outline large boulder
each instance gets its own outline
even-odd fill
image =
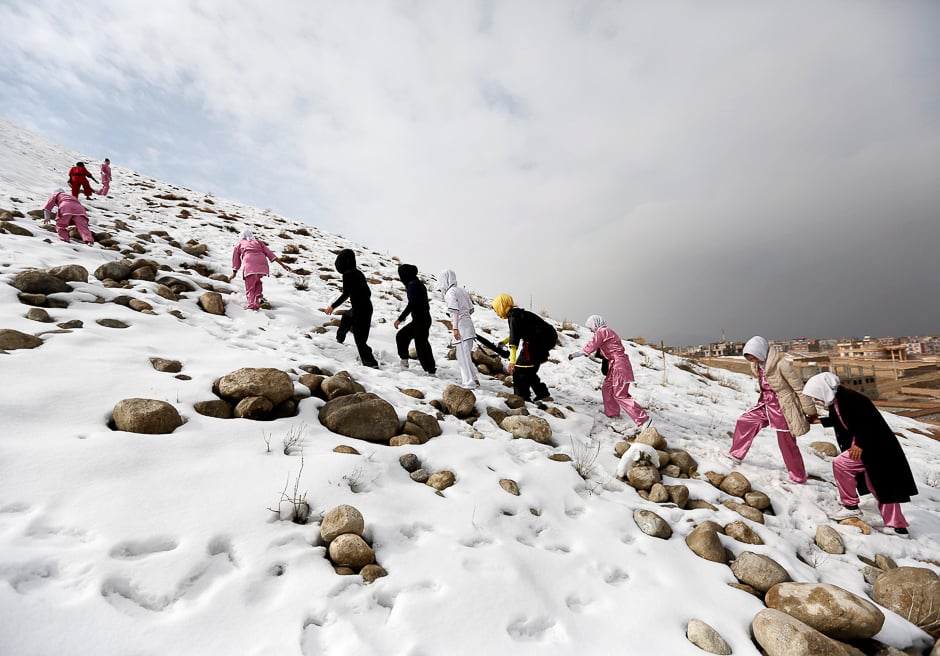
[[[277,405],[293,397],[294,391],[294,385],[287,373],[273,368],[241,368],[222,377],[217,383],[218,394],[222,397],[237,402],[247,397],[260,396],[269,400],[273,405]]]
[[[861,640],[871,638],[881,630],[885,619],[884,615],[873,603],[833,584],[804,582],[789,582],[775,585],[766,593],[765,602],[768,607],[784,612],[832,638],[843,640]]]
[[[175,429],[183,424],[183,420],[176,409],[171,404],[160,400],[136,398],[130,398],[118,402],[114,407],[112,413],[112,418],[115,430],[145,434],[165,434],[172,433]]]
[[[661,475],[658,469],[651,464],[638,464],[630,468],[627,472],[626,477],[629,484],[637,490],[650,490],[661,481]],[[668,499],[668,491],[663,489]]]
[[[935,638],[940,637],[940,577],[930,569],[914,567],[900,567],[883,572],[873,583],[872,598],[879,604],[895,612],[929,633]]]
[[[364,529],[364,519],[359,510],[352,506],[344,504],[334,508],[325,515],[322,521],[320,530],[322,539],[326,542],[331,542],[340,535],[349,533],[361,536]]]
[[[42,345],[43,341],[41,338],[19,331],[11,329],[0,329],[0,350],[32,349]]]
[[[346,436],[373,442],[388,444],[390,439],[399,432],[400,423],[396,412],[391,404],[372,393],[361,392],[336,398],[323,405],[319,412],[319,420],[327,428],[333,432]]]
[[[652,426],[649,426],[637,435],[636,442],[641,444],[645,444],[650,446],[657,450],[665,450],[667,447],[666,439],[660,434],[656,428]]]
[[[237,403],[233,411],[233,417],[256,420],[263,420],[268,418],[274,407],[270,400],[262,396],[250,396],[242,399]]]
[[[751,489],[750,483],[746,477],[738,472],[732,472],[723,478],[718,488],[730,495],[743,498]]]
[[[232,408],[227,401],[219,399],[204,401],[200,401],[193,404],[194,410],[201,415],[217,418],[227,419],[232,417]]]
[[[443,393],[443,403],[448,413],[453,415],[458,418],[466,418],[473,414],[476,402],[476,397],[473,392],[456,385],[451,384],[446,387]]]
[[[766,608],[757,613],[752,622],[752,629],[755,639],[768,656],[847,656],[847,652],[833,640],[796,618],[775,609]]]
[[[17,274],[11,284],[15,288],[24,293],[33,294],[41,294],[45,295],[63,292],[70,292],[71,288],[64,280],[52,274],[45,271],[33,270],[27,270]]]
[[[520,415],[512,415],[506,417],[500,424],[501,428],[513,434],[513,438],[530,439],[542,444],[550,444],[552,435],[551,427],[545,419],[539,417]]]
[[[739,581],[761,592],[766,592],[777,584],[791,581],[791,577],[785,569],[774,560],[763,555],[745,551],[740,554],[731,565],[732,572]]]

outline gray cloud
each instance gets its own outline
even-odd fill
[[[939,309],[931,301],[938,268],[929,247],[940,239],[936,171],[940,169],[939,5],[930,2],[732,3],[549,2],[381,3],[235,2],[85,3],[81,12],[66,2],[44,0],[25,7],[0,5],[0,22],[8,26],[0,57],[9,65],[0,76],[0,111],[83,153],[105,152],[149,174],[273,209],[402,257],[431,272],[452,266],[462,282],[489,296],[505,291],[556,316],[581,321],[590,313],[603,313],[621,333],[690,343],[728,337],[938,332]]]

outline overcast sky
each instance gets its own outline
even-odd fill
[[[940,333],[940,2],[787,2],[737,1],[684,2],[440,1],[190,0],[132,1],[0,0],[0,113],[97,162],[104,158],[150,176],[272,210],[409,261],[429,273],[453,267],[461,284],[487,296],[510,292],[519,305],[580,323],[591,313],[602,314],[623,337],[641,336],[674,344],[736,339]]]

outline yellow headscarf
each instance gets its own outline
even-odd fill
[[[492,307],[498,316],[503,319],[507,317],[509,310],[514,307],[514,299],[509,295],[501,292],[492,302]]]

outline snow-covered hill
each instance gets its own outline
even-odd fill
[[[0,118],[0,209],[22,213],[10,221],[33,235],[0,234],[0,327],[40,336],[42,346],[0,353],[0,655],[169,654],[515,654],[699,654],[684,634],[691,618],[709,623],[740,654],[758,654],[749,629],[763,602],[736,588],[730,567],[696,557],[683,539],[698,523],[741,520],[701,473],[730,471],[718,454],[727,451],[736,418],[756,397],[752,378],[700,367],[637,344],[625,344],[638,378],[634,393],[672,449],[684,449],[698,461],[698,477],[667,481],[687,485],[691,496],[718,507],[689,510],[648,501],[616,477],[615,447],[630,420],[610,421],[602,415],[598,363],[563,357],[588,341],[586,328],[558,324],[562,341],[542,370],[560,416],[528,406],[552,425],[554,447],[512,437],[486,416],[486,407],[504,408],[502,381],[483,375],[477,404],[482,416],[473,425],[446,415],[442,435],[418,446],[388,448],[329,433],[317,420],[321,399],[304,398],[295,417],[266,422],[205,417],[192,404],[212,398],[213,381],[241,367],[275,367],[298,379],[304,365],[351,373],[366,389],[391,402],[402,419],[412,409],[435,413],[429,403],[460,378],[456,362],[446,359],[449,332],[437,321],[430,336],[439,368],[436,378],[398,364],[392,323],[405,304],[395,258],[287,218],[148,178],[115,164],[111,195],[87,203],[92,230],[112,236],[117,250],[64,243],[26,212],[40,208],[79,157]],[[834,439],[818,426],[799,440],[811,481],[790,485],[771,431],[762,432],[740,472],[772,499],[775,513],[752,525],[763,546],[720,538],[734,554],[753,551],[773,557],[797,581],[822,581],[867,596],[860,557],[889,556],[900,564],[940,570],[940,447],[917,421],[888,415],[912,464],[921,492],[904,510],[912,524],[911,540],[839,526],[848,553],[824,554],[812,541],[837,499],[829,462],[809,448],[812,441]],[[10,282],[23,270],[77,264],[90,271],[123,257],[149,258],[200,289],[173,301],[156,294],[156,282],[136,281],[129,288],[109,288],[93,277],[56,296],[68,306],[48,309],[53,323],[31,321]],[[373,286],[374,320],[370,342],[382,367],[374,371],[358,365],[352,339],[340,345],[324,308],[339,294],[333,261],[340,248],[353,248]],[[319,516],[339,504],[353,504],[365,517],[366,535],[388,575],[372,583],[335,573],[319,537]],[[263,284],[273,309],[247,312],[240,279],[230,284],[208,276],[230,273],[231,249],[246,226],[280,254],[291,251],[293,275],[275,268]],[[109,430],[108,422],[116,402],[133,396],[167,401],[187,420],[170,435],[142,435]],[[281,520],[270,510],[297,475],[314,513],[306,526]],[[440,494],[411,480],[398,457],[413,451],[430,471],[454,471],[457,483]],[[930,645],[926,633],[888,611],[879,640],[900,649]],[[668,541],[647,536],[634,523],[635,509],[653,510],[673,527]],[[507,325],[483,302],[474,313],[478,331],[503,337]],[[196,303],[204,288],[224,293],[225,316],[207,314]],[[435,319],[446,315],[431,272],[425,272]],[[182,376],[154,370],[151,357],[178,360]],[[147,301],[153,313],[140,313],[121,303],[120,296]],[[300,431],[303,444],[286,455],[278,444]],[[867,521],[877,528],[882,522],[870,498],[863,503]],[[526,289],[473,290],[483,299],[504,291],[525,299]],[[517,482],[519,497],[503,490],[501,478]],[[209,247],[201,258],[185,252],[187,244]],[[586,478],[575,471],[598,453]],[[128,328],[100,326],[101,319],[121,320]],[[333,452],[341,444],[355,447],[361,455]],[[423,391],[424,400],[401,393],[407,388]],[[575,462],[549,459],[567,453]],[[77,320],[81,328],[56,327]]]

